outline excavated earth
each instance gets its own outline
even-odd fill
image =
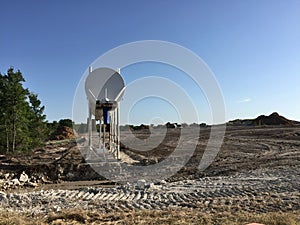
[[[79,150],[81,143],[85,142],[84,138],[80,139],[78,145],[71,141],[47,143],[44,148],[36,149],[26,155],[1,155],[0,178],[0,205],[2,210],[18,212],[27,212],[33,215],[59,212],[65,209],[74,208],[101,212],[124,211],[147,209],[194,208],[204,212],[213,213],[226,210],[231,212],[240,211],[246,211],[260,213],[267,212],[292,211],[300,209],[300,127],[232,127],[228,126],[220,152],[211,165],[204,171],[199,171],[198,166],[206,146],[210,133],[210,127],[201,128],[198,142],[195,152],[184,168],[168,179],[155,182],[140,181],[136,183],[116,183],[106,180],[91,169],[89,165],[83,158]],[[166,137],[160,145],[148,152],[141,152],[122,145],[122,156],[124,163],[146,166],[161,161],[173,152],[176,147],[181,131],[180,129],[168,129]],[[149,132],[143,130],[134,132],[138,138],[145,139],[149,136]],[[192,133],[193,128],[189,128]]]

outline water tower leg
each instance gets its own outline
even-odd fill
[[[116,110],[114,110],[112,114],[113,116],[113,120],[112,118],[113,123],[113,127],[112,125],[113,131],[113,137],[114,153],[116,158],[118,157],[117,154],[117,145],[116,130]]]
[[[92,134],[92,119],[91,121],[92,114],[90,109],[89,107],[89,111],[88,124],[88,145],[90,150],[92,147],[92,142],[91,138]]]
[[[102,133],[101,129],[102,131],[102,122],[100,118],[99,123],[99,149],[103,148],[102,147],[102,142],[101,137]]]
[[[113,112],[109,111],[109,119],[110,117],[109,122],[109,151],[113,153],[113,149],[112,142],[113,141],[112,138],[112,124],[113,126],[112,121],[112,113]]]
[[[118,102],[117,111],[117,120],[116,124],[117,123],[116,125],[117,131],[117,159],[120,159],[120,105]]]
[[[106,130],[106,126],[104,122],[103,125],[103,148],[106,148],[105,143]]]

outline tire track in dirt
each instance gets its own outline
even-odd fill
[[[276,175],[265,172],[262,176],[248,175],[240,175],[229,177],[219,177],[205,178],[197,180],[190,180],[182,182],[168,183],[163,185],[157,184],[144,189],[134,186],[120,186],[108,188],[83,188],[76,190],[53,190],[8,194],[0,192],[0,203],[3,209],[30,212],[42,212],[47,213],[51,211],[57,211],[71,207],[87,209],[94,209],[105,212],[150,209],[165,209],[169,207],[186,208],[201,208],[205,207],[206,210],[214,210],[221,207],[239,207],[251,211],[256,209],[268,211],[273,210],[300,209],[300,188],[297,182],[300,176],[297,173],[292,176],[290,172],[288,177],[284,177],[285,170]],[[266,206],[263,210],[260,205]]]

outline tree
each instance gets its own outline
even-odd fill
[[[73,121],[70,119],[62,119],[59,121],[59,125],[60,127],[65,126],[72,128],[73,128]]]
[[[2,91],[1,100],[1,108],[4,122],[5,126],[6,140],[6,147],[7,153],[10,148],[14,152],[16,148],[17,142],[17,136],[18,130],[24,130],[20,129],[23,125],[24,119],[22,115],[26,107],[26,95],[30,92],[22,87],[22,82],[25,81],[20,71],[14,72],[12,68],[7,71],[7,75],[1,76],[1,93]]]
[[[40,145],[44,137],[45,132],[43,128],[45,124],[44,106],[40,106],[41,103],[36,94],[30,93],[29,89],[22,87],[25,80],[22,74],[19,70],[15,72],[13,68],[9,68],[6,75],[0,74],[0,124],[2,125],[0,128],[1,131],[0,136],[0,151],[13,152],[17,150],[22,151],[27,150],[33,147]]]
[[[41,106],[41,102],[38,98],[37,94],[31,93],[30,93],[28,97],[29,97],[30,109],[29,113],[30,121],[29,126],[31,131],[30,134],[32,145],[35,146],[41,145],[47,138],[47,125],[45,121],[46,119],[46,115],[44,115],[45,106]]]

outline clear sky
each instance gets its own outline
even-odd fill
[[[77,85],[87,67],[99,56],[111,49],[125,43],[143,40],[161,40],[173,42],[183,46],[194,52],[204,60],[215,74],[224,96],[226,107],[226,119],[243,118],[252,118],[262,114],[269,114],[275,111],[291,119],[300,120],[300,4],[300,0],[209,0],[205,1],[153,0],[120,1],[108,0],[86,1],[30,0],[26,1],[0,0],[0,70],[2,74],[11,66],[21,70],[26,80],[26,87],[38,94],[46,108],[46,114],[49,121],[72,117],[72,104]],[[147,112],[142,113],[144,108],[142,104],[132,111],[132,117],[141,117],[134,122],[148,122]],[[137,69],[128,69],[124,73],[126,84],[133,80],[133,76],[138,77]],[[169,120],[177,120],[171,109]],[[199,95],[191,93],[191,97],[197,102]],[[151,103],[159,106],[163,103],[156,99]],[[210,120],[205,116],[199,120]],[[169,105],[165,104],[166,110],[170,109]]]

